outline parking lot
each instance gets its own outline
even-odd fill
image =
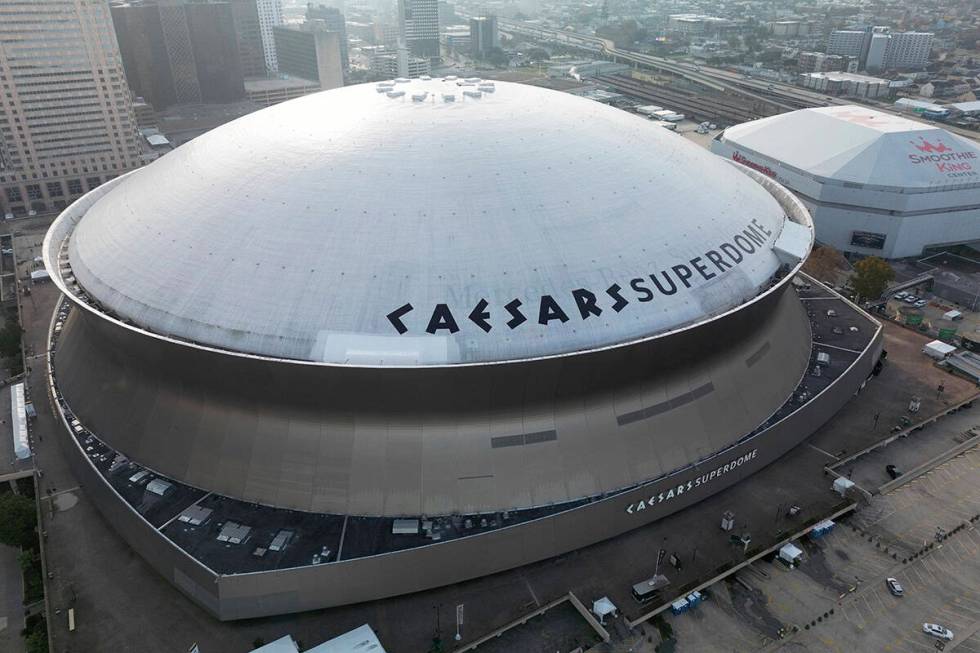
[[[800,541],[806,560],[794,571],[777,561],[756,563],[737,574],[737,579],[712,587],[712,599],[690,613],[668,617],[678,639],[678,651],[910,651],[934,651],[936,640],[920,631],[924,622],[938,623],[954,631],[955,638],[946,648],[980,652],[980,533],[974,525],[948,536],[941,544],[934,543],[937,527],[948,533],[980,511],[980,451],[974,447],[891,492],[873,500],[820,539]],[[891,596],[883,581],[892,575],[904,586],[904,597]],[[934,548],[919,556],[914,553],[931,542]]]
[[[904,474],[913,470],[920,464],[973,439],[980,430],[980,402],[970,407],[941,419],[894,441],[883,448],[874,450],[861,457],[860,464],[843,464],[835,468],[839,473],[843,473],[865,490],[874,493],[883,485],[894,480],[887,472],[888,465],[894,465],[896,473]]]

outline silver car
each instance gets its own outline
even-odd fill
[[[952,631],[938,624],[924,623],[922,628],[924,633],[940,639],[949,641],[953,639],[954,635]]]

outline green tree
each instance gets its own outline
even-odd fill
[[[528,50],[527,55],[531,61],[545,61],[550,59],[550,56],[548,52],[542,48],[538,47],[534,47]]]
[[[33,551],[34,550],[26,549],[19,552],[17,556],[18,563],[22,571],[26,572],[30,570],[36,561],[36,557]]]
[[[493,47],[488,52],[486,58],[491,64],[497,67],[506,67],[509,63],[510,59],[508,54],[500,47]]]
[[[1,330],[0,328],[0,355],[7,357],[14,357],[20,355],[22,329],[15,319],[8,319]]]
[[[851,279],[851,283],[860,299],[868,300],[878,298],[885,289],[890,281],[894,279],[895,275],[894,271],[887,262],[880,258],[872,256],[863,259],[854,265],[855,272]]]
[[[38,630],[30,633],[25,639],[25,645],[27,653],[48,653],[48,643],[46,633],[44,630]]]
[[[36,522],[36,514],[34,502],[29,498],[8,492],[0,495],[0,543],[15,547],[27,549],[33,546],[36,539],[34,533]]]

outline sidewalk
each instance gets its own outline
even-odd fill
[[[17,561],[17,549],[0,544],[0,649],[6,653],[23,653],[25,649],[21,631],[24,627],[23,601],[23,582],[20,568]]]

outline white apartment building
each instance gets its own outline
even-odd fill
[[[888,42],[885,55],[885,67],[897,69],[906,68],[920,68],[925,66],[928,62],[934,34],[923,32],[902,32],[900,33],[892,33]]]
[[[278,72],[278,65],[273,28],[283,24],[283,15],[282,0],[256,0],[263,50],[267,68],[269,73]]]
[[[859,57],[862,69],[873,71],[888,69],[900,69],[921,68],[927,65],[934,34],[923,32],[892,32],[889,27],[878,26],[862,30],[835,30],[828,37],[827,54]]]
[[[866,32],[862,30],[835,30],[830,35],[828,39],[827,50],[827,54],[834,55],[860,57],[862,53],[863,49]]]
[[[135,115],[107,2],[84,0],[3,0],[0,4],[0,216],[17,216],[58,210],[104,182],[141,165],[140,152]]]

